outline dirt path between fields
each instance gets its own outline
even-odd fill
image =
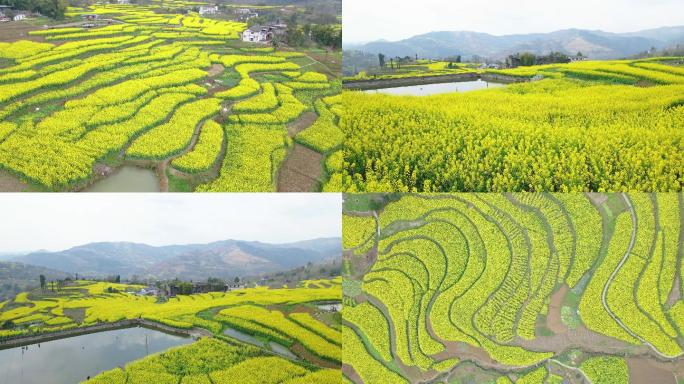
[[[193,150],[198,141],[202,126],[205,124],[206,120],[204,120],[196,125],[193,135],[189,144],[183,151],[176,155],[174,155],[159,162],[157,169],[157,173],[160,181],[160,192],[169,192],[169,179],[167,174],[167,170],[171,161],[184,155]]]
[[[0,170],[0,192],[22,192],[27,189],[28,185],[15,176],[5,171]]]
[[[289,137],[294,138],[298,134],[304,130],[310,127],[314,124],[318,117],[317,113],[311,112],[306,112],[295,121],[293,123],[289,124],[287,128]]]
[[[568,329],[562,320],[561,309],[563,305],[563,301],[565,296],[569,290],[568,286],[564,284],[561,288],[551,295],[548,308],[548,315],[546,319],[546,326],[555,334],[562,334],[568,331]]]
[[[297,143],[295,143],[292,149],[281,166],[278,173],[277,188],[278,192],[309,192],[317,190],[322,180],[323,169],[322,164],[324,159],[323,155],[309,148]],[[307,112],[295,121],[289,124],[287,128],[289,136],[292,138],[302,131],[314,124],[318,116],[312,112]]]

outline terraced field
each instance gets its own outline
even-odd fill
[[[118,368],[103,373],[85,382],[89,384],[157,383],[164,384],[227,384],[232,383],[267,384],[295,384],[312,383],[331,384],[340,383],[342,375],[339,370],[319,368],[270,355],[257,348],[236,343],[230,340],[204,338],[189,346],[176,348],[127,364],[124,369]]]
[[[214,293],[172,297],[160,303],[156,297],[134,295],[127,292],[141,287],[107,283],[82,281],[54,292],[25,292],[0,305],[0,345],[27,340],[39,341],[40,337],[65,337],[80,330],[92,332],[93,327],[116,326],[126,321],[140,321],[145,326],[188,332],[205,337],[196,343],[128,364],[125,368],[104,373],[88,381],[94,383],[231,383],[239,377],[244,383],[305,383],[315,379],[323,383],[340,381],[341,342],[340,315],[320,308],[316,304],[320,302],[339,302],[341,295],[341,279],[302,282],[299,287],[288,289],[249,288],[225,293]]]
[[[0,44],[0,121],[0,167],[7,177],[18,179],[28,190],[79,190],[113,173],[122,163],[155,169],[160,177],[160,190],[233,191],[276,191],[281,164],[298,144],[311,149],[320,157],[315,182],[295,186],[305,190],[320,189],[325,181],[324,160],[340,147],[342,135],[337,126],[338,110],[340,82],[324,65],[301,52],[239,42],[239,35],[247,26],[242,23],[201,18],[196,15],[167,14],[165,4],[147,6],[125,5],[100,5],[82,9],[71,7],[68,16],[97,15],[110,25],[89,29],[71,27],[34,30],[29,33],[32,40]],[[314,115],[313,123],[295,131],[287,128],[300,125],[307,112]]]
[[[565,383],[673,383],[684,374],[684,322],[681,290],[684,196],[676,194],[558,194],[346,195],[343,225],[346,270],[343,317],[343,373],[354,383],[460,382],[467,379],[477,382]]]

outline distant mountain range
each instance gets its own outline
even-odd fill
[[[390,57],[413,57],[417,54],[422,58],[441,58],[458,55],[469,58],[475,55],[492,59],[503,59],[508,55],[520,52],[529,52],[537,54],[547,54],[553,51],[574,55],[580,52],[593,59],[613,59],[631,56],[646,51],[654,47],[658,49],[668,48],[684,43],[684,26],[677,26],[653,29],[630,33],[613,33],[596,30],[568,29],[549,33],[517,34],[500,36],[468,31],[452,31],[432,32],[395,42],[377,41],[359,45],[346,45],[344,49],[357,50],[372,54],[382,53]]]
[[[256,275],[292,269],[311,263],[325,262],[341,256],[341,238],[321,238],[306,241],[284,244],[272,244],[234,240],[219,241],[207,244],[174,245],[157,247],[143,244],[120,242],[92,243],[57,252],[40,251],[13,258],[11,261],[58,270],[89,277],[100,277],[118,275],[128,278],[134,275],[162,279],[179,278],[183,279],[202,280],[212,277],[229,279],[237,276]]]

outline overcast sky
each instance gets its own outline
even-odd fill
[[[158,245],[200,243],[229,239],[252,240],[277,243],[304,240],[320,237],[341,237],[341,194],[95,194],[40,194],[0,194],[0,252],[19,252],[41,249],[60,250],[90,242],[111,241],[126,241]]]
[[[553,31],[566,28],[599,29],[610,32],[630,32],[665,26],[684,25],[684,0],[476,0],[343,0],[343,36],[346,43],[365,42],[383,39],[394,41],[434,31],[449,31],[464,30],[488,33],[496,35]]]

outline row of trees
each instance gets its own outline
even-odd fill
[[[410,64],[418,61],[418,56],[416,53],[415,58],[409,56],[401,57],[397,56],[393,58],[389,58],[389,63],[385,54],[379,53],[378,56],[379,66],[382,68],[390,67],[390,69],[399,69],[402,65],[406,64]],[[447,68],[451,69],[456,67],[455,63],[461,63],[462,59],[461,55],[457,55],[450,57],[446,58],[444,61],[448,62]]]
[[[56,19],[60,19],[64,18],[64,14],[68,5],[67,0],[0,0],[0,5],[6,5],[10,6],[17,11],[29,11],[33,13],[39,13],[45,16]]]
[[[340,49],[342,44],[342,30],[333,25],[304,24],[304,25],[300,27],[296,24],[288,24],[287,39],[288,46],[296,47],[307,46],[312,42],[320,46],[329,47],[333,49]]]
[[[570,62],[570,57],[567,55],[560,52],[552,52],[547,55],[536,55],[532,53],[527,52],[509,56],[506,60],[507,67],[528,66],[560,63],[566,63]],[[583,57],[582,52],[578,52],[576,57]]]
[[[72,279],[68,278],[66,279],[52,280],[48,282],[44,274],[39,275],[40,284],[40,288],[43,293],[49,290],[53,292],[58,292]]]

